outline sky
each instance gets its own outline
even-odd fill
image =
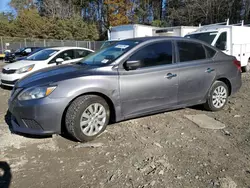
[[[9,4],[10,0],[0,0],[0,12],[6,11],[10,11],[11,10],[9,6],[8,7],[8,2]]]

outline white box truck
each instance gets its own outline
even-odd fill
[[[103,44],[101,48],[102,48],[115,42],[121,40],[132,38],[142,37],[153,36],[153,29],[157,29],[157,27],[147,26],[148,25],[133,24],[129,24],[127,25],[123,25],[112,27],[108,30],[108,41],[107,41]]]
[[[153,36],[178,36],[183,37],[188,34],[192,32],[197,30],[200,27],[188,26],[178,26],[174,27],[169,27],[154,29],[153,32]]]
[[[241,24],[229,25],[229,19],[228,21],[224,23],[214,24],[209,25],[200,27],[199,29],[185,36],[185,37],[192,38],[204,41],[216,47],[221,50],[225,53],[229,55],[235,56],[241,63],[242,68],[243,72],[248,72],[250,69],[250,27],[246,26],[243,21]]]
[[[153,29],[157,29],[157,27],[148,26],[146,25],[134,24],[130,24],[128,25],[123,25],[112,27],[111,28],[108,32],[108,40],[122,40],[130,38],[144,37],[149,36],[153,36]]]

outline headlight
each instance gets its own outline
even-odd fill
[[[31,88],[26,89],[19,94],[18,96],[18,100],[22,101],[26,100],[37,99],[43,98],[49,95],[55,90],[56,86],[51,87],[49,86],[45,86],[41,87],[37,87]]]
[[[17,74],[25,73],[31,71],[33,69],[34,65],[35,64],[27,66],[21,68],[16,71]]]

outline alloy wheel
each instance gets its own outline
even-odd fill
[[[215,89],[212,95],[212,102],[215,108],[220,108],[224,106],[227,100],[228,92],[227,94],[227,89],[223,86],[219,86],[216,88]]]
[[[82,113],[80,121],[80,127],[83,133],[88,136],[94,136],[98,134],[101,131],[105,124],[106,120],[107,113],[104,107],[104,106],[99,103],[94,103],[87,107],[83,113]]]

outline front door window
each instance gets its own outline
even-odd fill
[[[223,34],[222,32],[216,42],[215,46],[219,49],[223,51],[227,49],[227,32],[223,32]]]

